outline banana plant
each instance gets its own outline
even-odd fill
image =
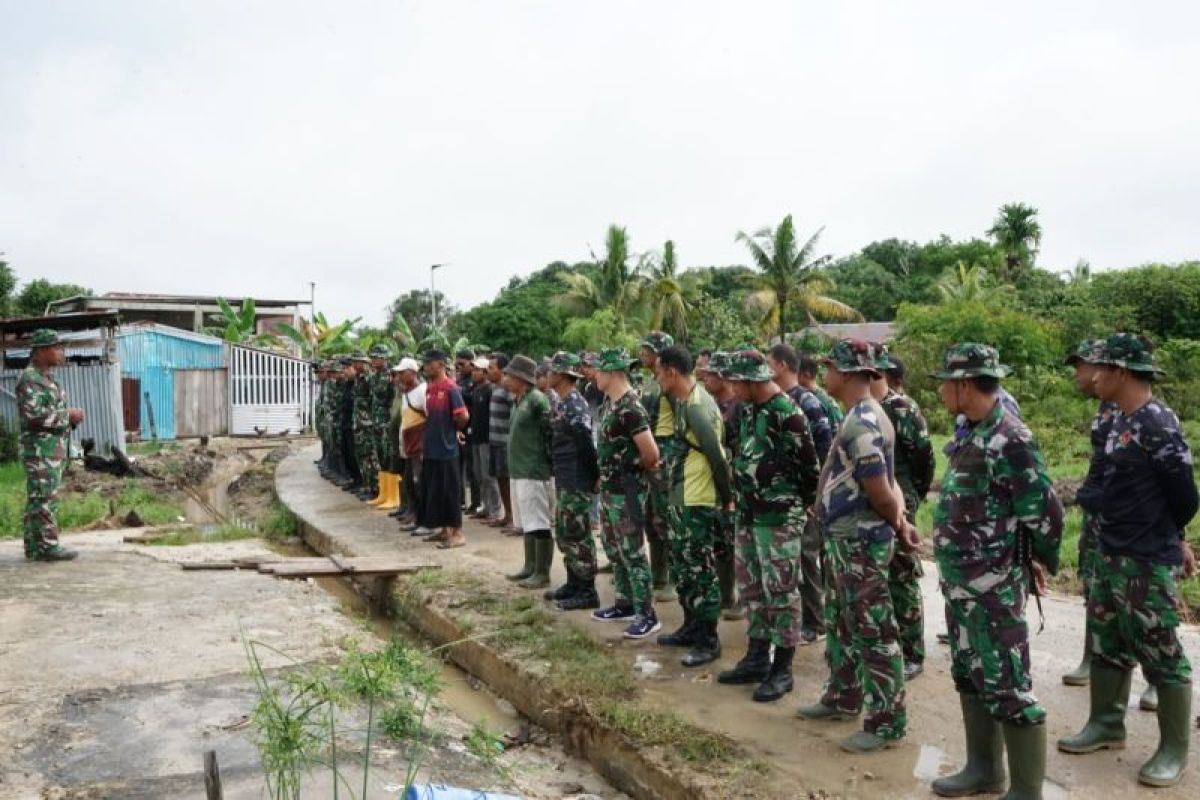
[[[240,310],[235,310],[227,300],[218,297],[217,301],[222,317],[222,325],[207,329],[209,333],[231,343],[246,344],[261,347],[277,347],[281,343],[277,336],[269,334],[260,334],[256,332],[256,310],[253,298],[244,298]]]
[[[278,324],[278,329],[292,342],[297,346],[302,356],[306,358],[321,358],[351,351],[353,344],[349,337],[350,330],[362,319],[360,317],[344,321],[335,325],[330,323],[323,313],[316,313],[311,323],[307,320],[301,319],[299,328],[286,324]]]

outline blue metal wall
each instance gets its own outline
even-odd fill
[[[215,338],[183,331],[176,332],[166,326],[147,326],[120,330],[117,335],[118,353],[123,377],[136,378],[140,381],[141,403],[141,437],[148,440],[151,435],[147,397],[153,408],[156,432],[159,439],[175,439],[174,408],[174,370],[180,369],[224,368],[224,342]]]

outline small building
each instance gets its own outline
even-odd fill
[[[897,331],[897,326],[895,322],[886,321],[882,322],[832,323],[818,323],[807,327],[800,331],[800,335],[807,335],[816,334],[832,340],[839,340],[845,338],[852,338],[875,342],[888,342],[895,338]]]
[[[110,292],[99,296],[77,296],[50,302],[45,313],[51,315],[103,310],[119,312],[124,323],[149,322],[202,334],[209,327],[225,327],[217,296],[200,296]],[[279,322],[298,327],[301,306],[308,305],[309,301],[251,298],[255,304],[256,333],[275,333]],[[223,297],[236,310],[242,306],[244,298]]]
[[[116,337],[120,366],[125,430],[137,432],[141,439],[169,440],[188,437],[225,435],[229,433],[229,413],[226,342],[218,338],[156,323],[138,323],[119,327]]]
[[[15,399],[15,390],[21,373],[28,364],[30,356],[29,335],[36,330],[44,327],[57,331],[63,343],[67,362],[54,370],[54,376],[63,388],[70,406],[83,408],[85,420],[71,435],[72,441],[81,446],[86,439],[92,442],[98,455],[108,456],[115,450],[125,452],[125,438],[122,414],[121,375],[114,334],[118,323],[118,314],[105,311],[85,311],[48,317],[35,317],[0,320],[0,419],[14,429],[20,426]]]

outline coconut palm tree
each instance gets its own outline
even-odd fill
[[[1004,272],[1002,276],[1003,282],[1012,282],[1022,270],[1032,268],[1042,236],[1042,229],[1037,219],[1038,209],[1021,203],[1010,203],[1002,206],[992,226],[987,232],[1004,254]]]
[[[641,262],[631,266],[626,228],[613,224],[607,230],[604,258],[598,258],[593,254],[598,270],[596,278],[573,272],[561,272],[558,277],[564,285],[564,291],[555,298],[558,304],[571,313],[586,317],[602,309],[609,309],[614,313],[622,331],[630,320],[637,315],[644,295],[645,281],[640,273]]]
[[[648,282],[645,293],[648,299],[650,314],[649,327],[654,330],[663,329],[673,334],[676,339],[686,343],[688,333],[687,322],[689,303],[695,293],[694,286],[688,275],[680,276],[677,272],[677,265],[674,243],[669,240],[665,243],[661,258],[647,260],[646,271]]]
[[[789,312],[802,311],[808,324],[816,323],[818,318],[855,321],[862,320],[862,315],[851,306],[827,296],[834,286],[831,280],[820,272],[820,268],[830,260],[829,256],[813,257],[822,228],[815,232],[802,246],[798,246],[792,217],[789,213],[777,228],[765,227],[750,235],[739,231],[735,239],[747,247],[760,274],[753,278],[753,291],[747,299],[747,307],[750,312],[759,316],[764,333],[769,335],[773,330],[782,342],[789,322]]]
[[[958,300],[977,300],[987,295],[991,287],[991,277],[985,268],[977,264],[968,265],[959,260],[955,266],[946,270],[940,277],[934,287],[943,303]]]

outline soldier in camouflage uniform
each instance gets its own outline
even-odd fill
[[[321,456],[316,462],[319,474],[323,477],[328,477],[331,454],[328,435],[328,413],[327,404],[329,376],[326,361],[313,362],[313,368],[316,388],[313,415],[313,427],[321,446]]]
[[[818,514],[824,522],[829,570],[826,576],[829,592],[825,608],[827,632],[826,654],[829,676],[819,702],[799,709],[799,717],[812,720],[837,720],[856,715],[866,706],[865,728],[840,743],[845,751],[863,753],[884,749],[906,733],[905,686],[901,649],[887,581],[888,567],[897,546],[897,536],[904,537],[902,546],[911,546],[902,495],[894,475],[894,431],[885,412],[871,394],[871,380],[879,376],[874,346],[862,340],[844,339],[835,344],[826,358],[825,388],[848,408],[821,475]]]
[[[904,497],[907,521],[915,527],[917,509],[928,493],[934,476],[935,459],[926,421],[917,403],[906,395],[892,389],[884,374],[893,366],[886,344],[876,344],[880,375],[872,381],[872,394],[886,413],[895,431],[895,479]],[[916,551],[901,547],[897,549],[889,567],[888,584],[904,659],[905,678],[910,681],[922,672],[925,655],[922,594],[920,582],[923,572],[920,556]]]
[[[743,404],[737,452],[732,463],[738,499],[738,524],[735,541],[739,593],[749,612],[748,653],[733,669],[720,673],[717,681],[728,684],[760,683],[752,698],[760,702],[775,701],[793,688],[792,662],[799,639],[800,615],[800,529],[796,524],[813,501],[819,470],[816,451],[805,417],[772,380],[772,373],[763,355],[754,349],[737,352],[721,376],[732,382]],[[775,647],[774,658],[769,657],[772,642]]]
[[[551,458],[556,497],[554,534],[568,574],[565,586],[546,593],[545,598],[555,601],[560,610],[593,609],[600,607],[595,585],[597,563],[594,540],[591,531],[591,512],[599,475],[592,417],[588,404],[576,386],[581,377],[581,359],[572,353],[557,352],[550,362],[549,387],[560,400],[551,407]]]
[[[341,458],[344,465],[344,478],[335,484],[347,491],[356,492],[363,488],[362,475],[357,458],[354,434],[354,410],[356,387],[360,364],[349,356],[339,360],[340,372],[339,377],[340,389],[335,396],[336,437]]]
[[[613,606],[594,611],[591,616],[599,621],[630,622],[624,633],[627,638],[642,639],[661,628],[653,607],[651,571],[643,550],[648,474],[659,467],[659,452],[650,429],[648,416],[629,384],[629,367],[635,362],[620,349],[607,349],[601,352],[597,367],[597,383],[607,396],[599,421],[597,450],[599,465],[603,543],[609,561],[614,564],[614,584],[616,600]]]
[[[40,328],[31,335],[30,365],[19,375],[15,395],[20,428],[19,439],[20,452],[27,483],[27,498],[23,523],[24,551],[27,559],[45,561],[73,560],[77,553],[60,546],[57,527],[58,491],[68,456],[70,431],[83,422],[83,410],[67,407],[65,393],[52,375],[53,368],[63,363],[64,353],[56,332]]]
[[[353,443],[355,458],[362,477],[362,488],[354,493],[361,500],[369,500],[376,496],[379,466],[373,417],[372,413],[374,380],[370,357],[358,350],[351,358],[356,367],[352,407]]]
[[[1005,779],[1003,752],[1007,748],[1011,779],[1010,798],[1040,798],[1045,769],[1045,711],[1033,694],[1025,610],[1028,591],[1041,583],[1043,570],[1053,573],[1058,569],[1063,509],[1055,494],[1040,450],[1027,426],[1003,403],[999,382],[1008,372],[994,347],[964,342],[948,349],[942,369],[932,376],[941,382],[938,395],[949,412],[966,420],[965,432],[947,445],[948,460],[934,514],[934,550],[940,573],[952,659],[951,673],[960,697],[966,739],[967,763],[959,773],[932,781],[933,792],[946,797],[1002,790]]]
[[[641,401],[649,416],[650,426],[660,453],[660,466],[650,477],[646,511],[646,535],[649,545],[653,584],[657,600],[670,601],[676,599],[673,585],[670,579],[671,558],[669,501],[672,471],[677,458],[679,445],[674,435],[675,423],[675,405],[669,396],[662,392],[654,378],[658,355],[664,348],[674,346],[673,337],[661,331],[651,331],[640,343],[640,363],[650,377],[641,388]]]
[[[375,459],[378,469],[378,495],[368,503],[376,507],[389,510],[397,506],[391,503],[394,495],[398,504],[398,489],[399,475],[395,472],[396,442],[391,441],[387,435],[394,389],[390,376],[388,363],[391,353],[385,345],[377,344],[370,349],[371,369],[369,376],[369,384],[371,391],[370,413],[371,423],[371,437],[375,452]]]
[[[1157,688],[1160,740],[1154,756],[1139,769],[1138,782],[1155,787],[1175,786],[1187,767],[1191,698],[1191,667],[1176,633],[1181,613],[1176,573],[1195,574],[1195,556],[1183,533],[1200,506],[1200,498],[1195,487],[1192,455],[1175,414],[1153,396],[1153,382],[1160,374],[1147,339],[1123,332],[1107,338],[1093,360],[1097,368],[1093,380],[1098,398],[1118,404],[1106,442],[1102,477],[1094,512],[1098,514],[1098,553],[1088,594],[1088,621],[1094,654],[1090,668],[1090,715],[1081,733],[1059,740],[1059,749],[1071,753],[1086,753],[1125,746],[1124,717],[1130,691],[1132,667],[1140,663],[1148,681]]]
[[[731,506],[732,498],[729,470],[722,444],[723,428],[720,410],[712,397],[694,376],[691,356],[684,348],[673,346],[660,351],[655,377],[663,393],[675,403],[676,448],[681,452],[673,468],[670,507],[673,577],[684,614],[684,623],[678,631],[658,637],[659,645],[691,647],[681,662],[686,667],[702,666],[718,658],[722,650],[716,630],[722,606],[715,561],[714,547],[723,521],[720,512]]]
[[[733,392],[732,385],[721,377],[721,372],[729,367],[730,355],[722,350],[711,353],[708,362],[703,369],[697,368],[704,382],[704,386],[716,402],[721,415],[723,435],[722,440],[727,463],[731,463],[737,451],[737,439],[739,431],[741,403]],[[736,578],[734,572],[734,536],[736,516],[736,486],[731,485],[730,489],[734,496],[734,508],[718,508],[719,530],[714,543],[714,556],[721,595],[721,605],[724,619],[739,620],[745,615],[736,598]]]

